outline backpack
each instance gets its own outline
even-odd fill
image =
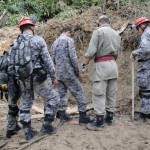
[[[7,72],[8,62],[9,53],[5,51],[3,55],[4,56],[0,56],[0,85],[5,84],[8,82],[8,76]]]
[[[18,36],[17,40],[11,48],[9,60],[8,70],[7,71],[9,75],[13,78],[17,79],[24,80],[29,77],[32,73],[34,68],[32,57],[31,45],[30,42],[33,36],[32,36],[29,38],[28,39],[21,34],[21,35]]]

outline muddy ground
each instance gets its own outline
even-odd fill
[[[90,131],[85,128],[85,126],[75,125],[69,124],[65,124],[59,128],[57,134],[53,135],[38,135],[32,140],[28,143],[24,142],[23,130],[19,131],[19,133],[10,139],[4,139],[7,109],[7,103],[4,101],[0,101],[0,149],[5,150],[23,149],[30,150],[150,150],[150,120],[148,120],[144,123],[134,122],[131,121],[131,93],[132,95],[131,86],[131,78],[132,80],[131,71],[131,63],[129,59],[130,54],[132,50],[136,48],[138,37],[137,33],[131,32],[128,25],[126,29],[121,35],[122,39],[122,50],[117,61],[119,68],[118,90],[117,97],[115,120],[115,126],[110,126],[106,125],[105,128],[100,131]],[[50,46],[54,40],[59,34],[61,27],[70,24],[74,29],[74,36],[77,52],[79,59],[79,64],[81,64],[83,56],[86,51],[92,32],[92,31],[96,26],[98,17],[103,14],[102,10],[97,7],[91,7],[90,9],[84,12],[80,15],[76,15],[66,20],[61,20],[52,19],[47,22],[36,29],[36,33],[44,37],[48,45],[49,50],[50,52]],[[117,30],[121,28],[123,24],[133,22],[138,17],[142,15],[148,16],[150,13],[149,11],[150,5],[147,4],[139,8],[138,11],[132,5],[126,6],[121,6],[119,11],[116,10],[116,6],[110,5],[105,13],[110,16],[112,22],[112,26]],[[4,50],[8,50],[10,45],[14,40],[19,32],[15,27],[5,28],[0,29],[0,49],[1,55]],[[88,72],[84,74],[81,73],[83,80],[82,84],[87,98],[87,102],[90,103],[92,102],[92,62],[90,63]],[[136,83],[136,77],[135,79],[135,110],[138,112],[140,103],[138,95],[138,89]],[[42,120],[41,118],[37,119],[32,119],[32,126],[39,130],[41,126]],[[73,108],[76,104],[75,99],[68,93],[69,106]],[[43,106],[41,98],[36,98],[35,101],[37,107],[43,108]],[[58,125],[59,121],[58,119],[55,119],[54,126]],[[78,115],[74,115],[74,119],[78,121]],[[32,109],[32,115],[36,114],[38,113]],[[92,110],[87,113],[90,114],[94,114]],[[135,62],[135,72],[136,70],[136,64]]]

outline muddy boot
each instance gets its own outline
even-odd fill
[[[73,119],[70,115],[67,114],[65,110],[63,111],[58,111],[57,116],[59,116],[60,120],[60,122],[67,122]]]
[[[13,108],[10,104],[9,106],[9,109],[7,117],[6,133],[6,138],[9,138],[15,134],[17,134],[17,132],[22,128],[18,125],[17,121],[17,117],[19,110],[17,106],[13,106]]]
[[[115,113],[107,111],[106,110],[106,115],[105,122],[109,125],[110,125],[114,124],[113,115]]]
[[[90,123],[94,121],[94,118],[90,117],[86,115],[86,112],[79,112],[79,124],[86,124]]]
[[[28,127],[24,127],[25,137],[25,138],[27,141],[32,139],[37,133],[37,131],[30,126]]]
[[[54,116],[52,115],[46,115],[44,119],[44,121],[41,128],[40,133],[43,134],[55,134],[56,132],[56,128],[52,126],[52,122],[54,121]]]
[[[12,138],[10,137],[14,135],[17,134],[17,132],[22,128],[18,125],[17,120],[16,118],[18,118],[11,115],[8,115],[7,117],[7,121],[6,134],[6,138]]]
[[[11,138],[11,136],[16,135],[14,134],[18,134],[16,133],[22,128],[17,124],[16,123],[16,128],[13,130],[7,130],[6,132],[6,136],[7,138]]]
[[[102,115],[96,115],[96,122],[90,123],[92,124],[87,124],[86,128],[87,126],[87,129],[95,131],[102,130],[100,129],[104,128],[104,116]]]
[[[147,115],[142,113],[135,113],[134,120],[139,122],[144,123],[146,121]]]
[[[40,133],[43,134],[55,134],[57,130],[56,131],[56,127],[53,127],[50,123],[46,123],[44,122],[41,128]]]

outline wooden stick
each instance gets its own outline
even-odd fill
[[[119,11],[120,4],[119,0],[117,0],[117,11]]]
[[[42,109],[34,105],[33,104],[32,109],[33,109],[42,114],[44,114],[44,109]]]
[[[72,115],[77,113],[78,111],[78,107],[76,106],[72,108],[68,107],[66,111],[67,111],[68,114]],[[87,107],[86,111],[87,109],[87,111],[93,109],[93,108],[92,104],[88,104]]]
[[[122,34],[127,27],[129,23],[128,21],[127,23],[123,24],[124,25],[120,28],[121,29],[117,31],[119,32],[117,33]]]
[[[32,108],[37,111],[41,113],[42,114],[39,114],[31,115],[31,119],[36,119],[45,117],[44,116],[44,110],[34,105],[33,106]],[[67,110],[66,110],[69,115],[73,115],[77,113],[78,113],[78,107],[76,106],[72,108],[68,107]],[[87,107],[87,111],[93,109],[92,104],[88,104]],[[3,119],[0,119],[1,120],[6,120],[6,118],[1,118]]]
[[[1,149],[9,142],[7,141],[0,144],[0,149]]]
[[[134,62],[132,62],[132,122],[134,119]]]
[[[34,144],[45,138],[49,136],[50,135],[44,135],[44,136],[36,138],[35,140],[31,141],[30,141],[26,144],[19,147],[17,150],[23,150],[32,145],[33,144]]]
[[[5,104],[0,104],[0,106],[8,106]]]

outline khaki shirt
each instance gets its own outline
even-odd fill
[[[104,25],[95,30],[94,30],[86,55],[85,53],[85,57],[92,58],[99,57],[97,56],[113,55],[117,58],[119,50],[120,52],[121,46],[120,48],[121,42],[121,38],[117,32],[110,27],[111,26],[107,24],[105,25]],[[94,68],[93,81],[107,80],[110,79],[117,78],[118,76],[118,68],[116,63],[114,60],[110,60],[111,61],[100,62],[98,63],[94,63]]]

